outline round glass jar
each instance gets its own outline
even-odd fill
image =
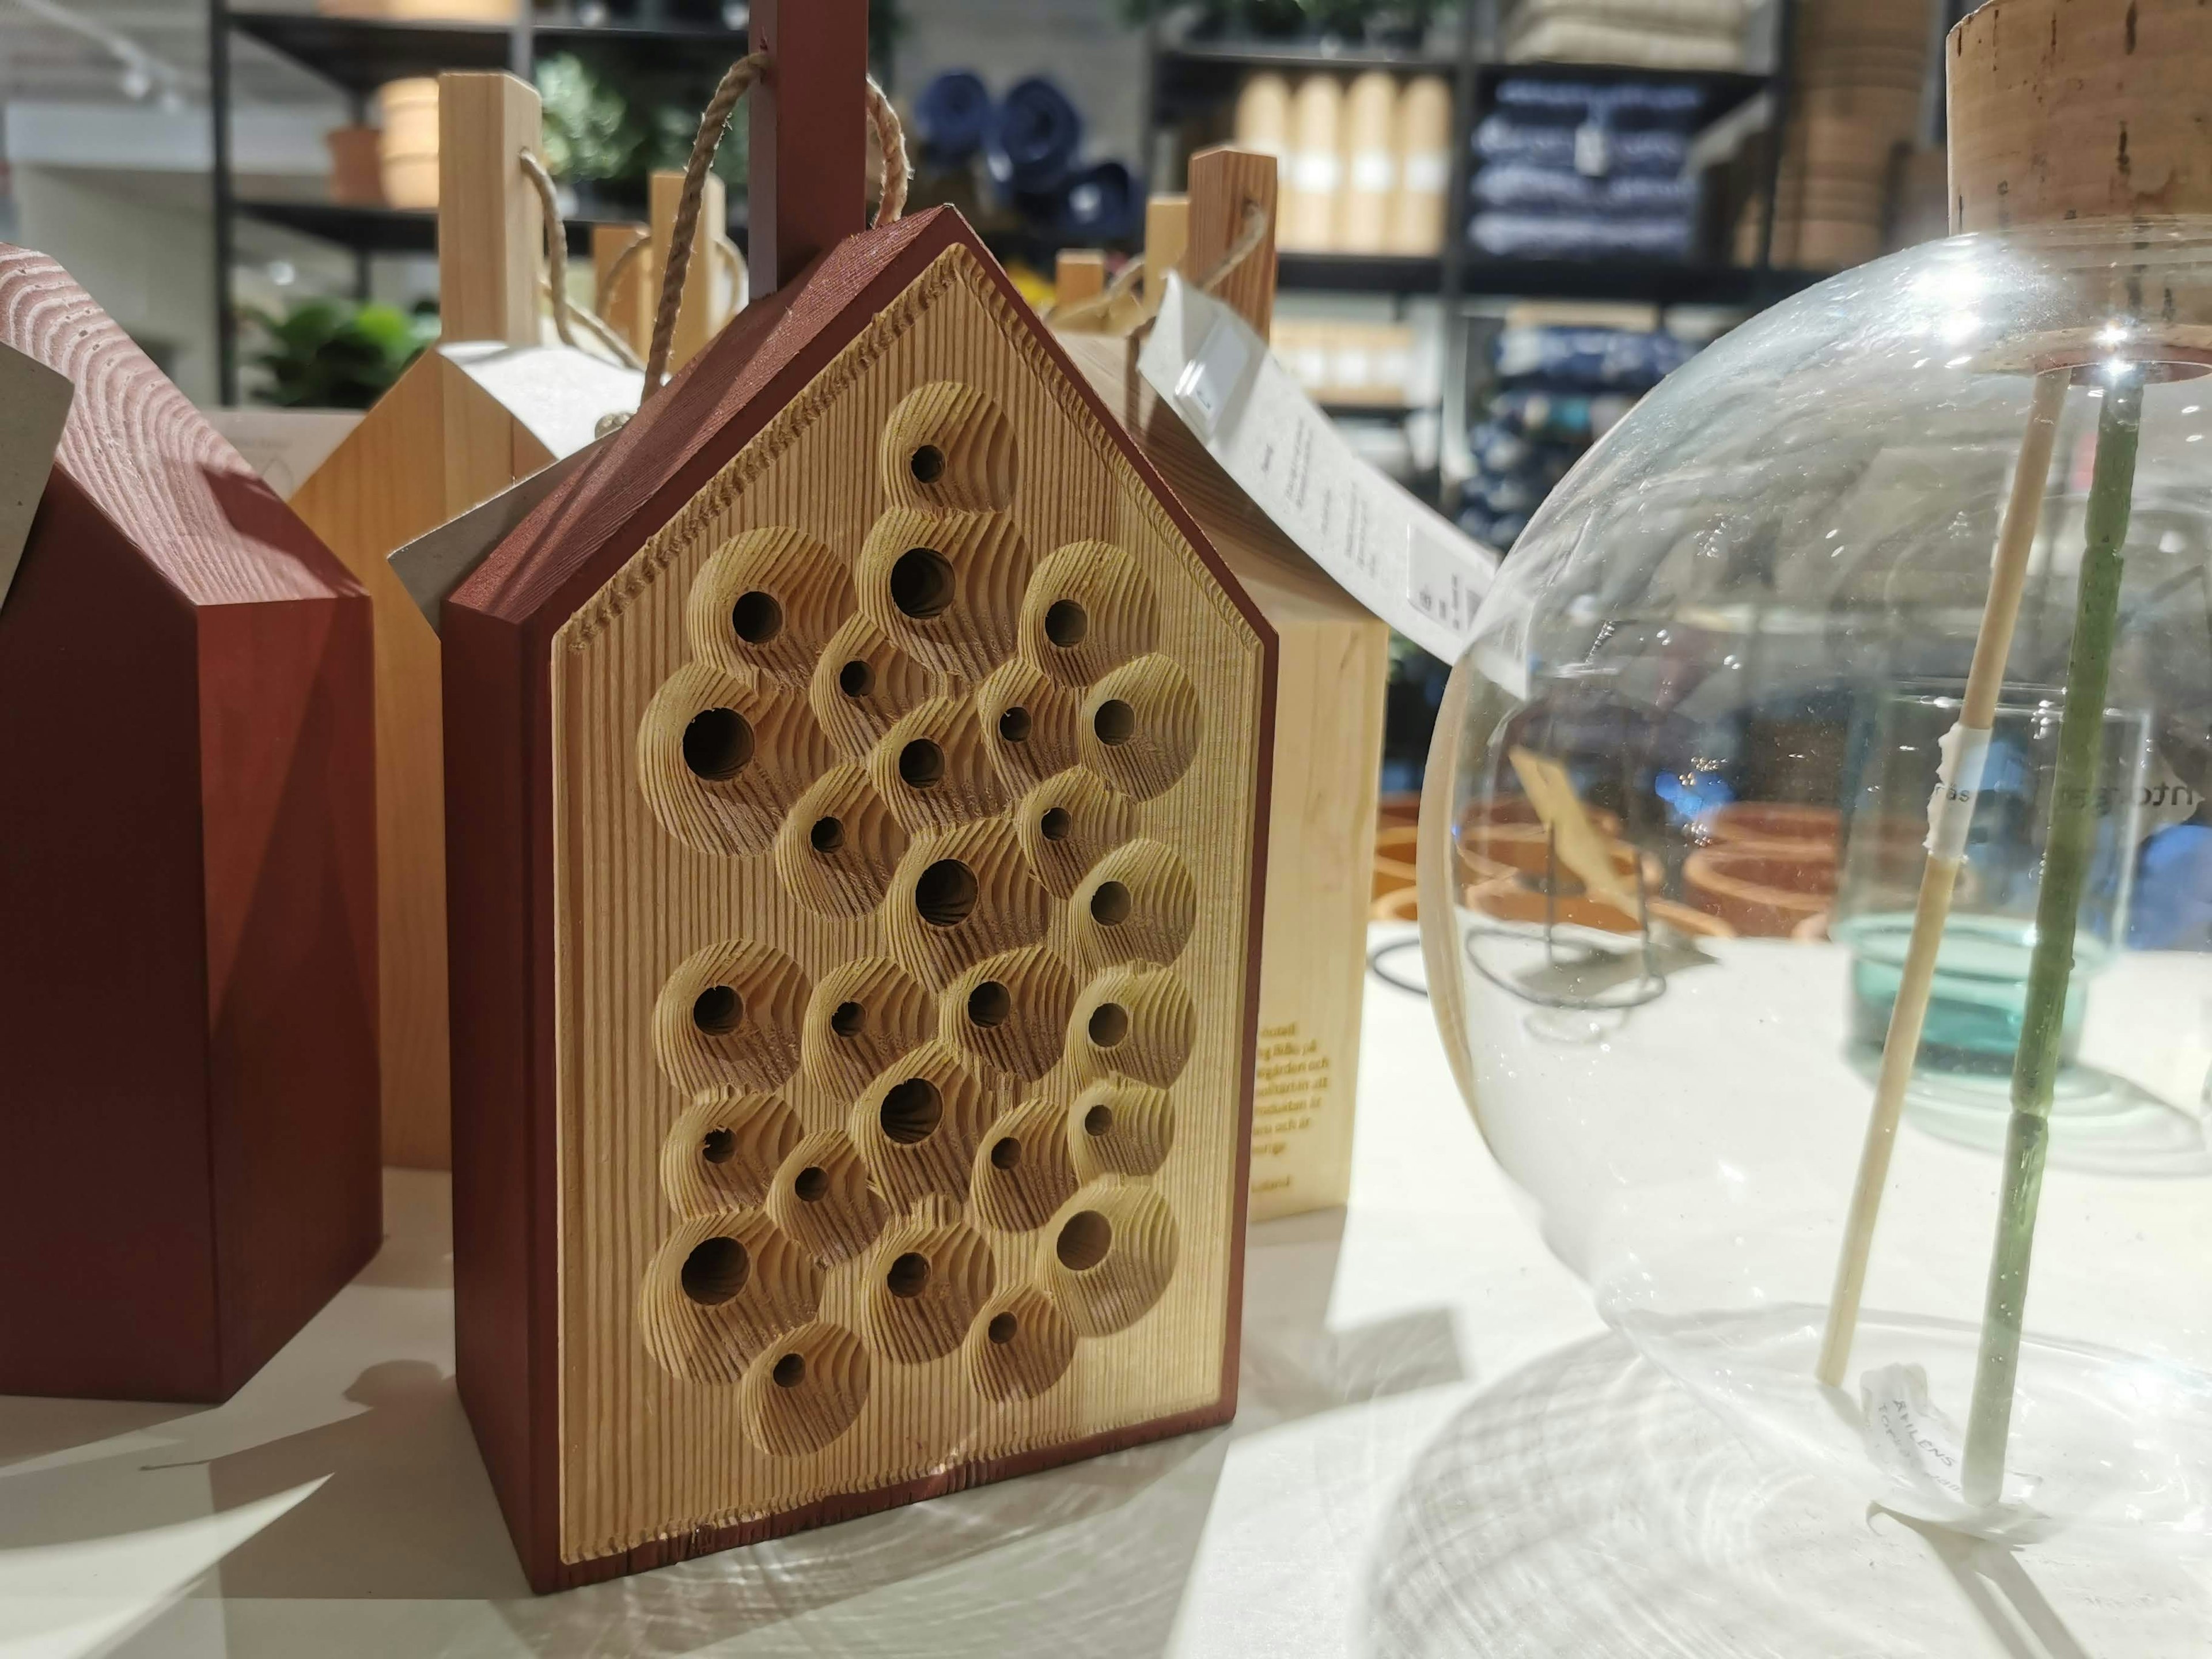
[[[2212,219],[2081,222],[1931,243],[1840,276],[1757,317],[1673,374],[1595,447],[1531,522],[1500,573],[1443,702],[1424,798],[1421,907],[1435,1011],[1486,1141],[1539,1207],[1546,1239],[1639,1349],[1766,1445],[1846,1474],[1881,1504],[2002,1536],[2104,1523],[2199,1534],[2212,1529],[2212,1164],[2205,1108],[2212,1048]],[[1917,1042],[1903,1047],[1886,1169],[1869,1130],[1915,937],[1934,947]],[[1976,781],[1952,763],[1977,648],[1998,665]],[[1994,578],[2019,578],[2008,646],[1992,633]],[[1931,842],[1949,836],[1947,903],[1927,909]]]

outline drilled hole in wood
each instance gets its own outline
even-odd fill
[[[1055,806],[1046,810],[1039,822],[1039,830],[1046,840],[1056,842],[1063,840],[1071,833],[1073,827],[1072,816],[1066,808]]]
[[[909,787],[920,789],[933,787],[943,781],[945,771],[945,761],[943,750],[936,742],[927,738],[917,738],[905,744],[899,755],[898,770],[901,780]]]
[[[826,816],[817,819],[811,827],[809,834],[810,843],[816,852],[826,854],[838,851],[845,844],[845,835],[842,822],[834,816]]]
[[[885,1276],[885,1285],[893,1296],[903,1298],[912,1298],[921,1294],[927,1284],[930,1274],[930,1264],[927,1258],[917,1252],[906,1252],[896,1257],[891,1264]]]
[[[771,1379],[777,1387],[784,1389],[795,1388],[804,1382],[806,1373],[806,1364],[803,1355],[794,1352],[787,1353],[778,1359],[771,1371]]]
[[[804,1203],[819,1202],[827,1194],[830,1185],[830,1178],[827,1171],[819,1166],[811,1165],[799,1170],[793,1179],[793,1188],[795,1196]]]
[[[681,1286],[688,1298],[702,1305],[716,1305],[731,1300],[743,1289],[750,1273],[750,1260],[744,1247],[735,1238],[716,1236],[702,1241],[688,1254],[680,1273]]]
[[[937,446],[926,444],[915,448],[910,459],[909,465],[912,475],[917,482],[925,484],[936,483],[942,477],[945,468],[945,459],[943,453]]]
[[[1015,706],[1006,709],[1000,715],[998,728],[1000,738],[1006,742],[1018,744],[1027,741],[1032,728],[1032,717],[1025,708]]]
[[[830,1015],[830,1023],[833,1033],[842,1037],[850,1038],[859,1036],[866,1029],[866,1011],[859,1002],[846,1001],[839,1004]]]
[[[1011,993],[1004,984],[991,980],[977,985],[969,995],[967,1009],[969,1020],[977,1027],[990,1028],[1001,1025],[1013,1012]]]
[[[1111,1224],[1097,1211],[1085,1210],[1072,1215],[1063,1225],[1055,1243],[1055,1253],[1060,1262],[1073,1272],[1089,1271],[1104,1260],[1110,1249],[1113,1237]]]
[[[708,781],[723,781],[736,775],[752,758],[755,739],[750,724],[733,709],[720,708],[702,711],[688,723],[682,741],[683,757],[688,769],[696,775]]]
[[[993,1317],[987,1328],[988,1339],[993,1343],[1002,1346],[1012,1341],[1019,1328],[1018,1320],[1012,1312],[1002,1312]]]
[[[700,992],[692,1006],[692,1023],[700,1032],[711,1036],[728,1036],[738,1029],[744,1020],[744,1002],[738,991],[727,985],[713,985]]]
[[[1109,1106],[1102,1103],[1092,1106],[1085,1114],[1083,1121],[1085,1133],[1094,1138],[1102,1137],[1110,1133],[1114,1126],[1114,1113]],[[1092,1024],[1096,1027],[1097,1016],[1094,1015]],[[1103,1007],[1098,1012],[1103,1013],[1106,1011]]]
[[[707,1163],[719,1165],[728,1163],[736,1153],[736,1139],[731,1129],[715,1128],[708,1132],[702,1139],[701,1155]]]
[[[989,1151],[989,1159],[994,1167],[1004,1170],[1010,1170],[1018,1167],[1022,1158],[1022,1148],[1018,1139],[1007,1135],[996,1141]]]
[[[1101,1003],[1090,1016],[1087,1030],[1091,1042],[1098,1047],[1110,1048],[1121,1043],[1127,1036],[1129,1026],[1129,1015],[1120,1003]]]
[[[1118,926],[1127,919],[1133,908],[1133,901],[1128,887],[1118,881],[1109,880],[1100,884],[1092,894],[1090,908],[1093,919],[1103,926]]]
[[[924,921],[935,927],[948,928],[960,924],[973,910],[978,897],[978,881],[973,871],[961,860],[947,859],[934,862],[924,870],[915,885],[915,908]]]
[[[774,596],[762,590],[750,590],[740,595],[732,606],[732,626],[739,639],[751,645],[765,645],[782,631],[784,618],[782,605]]]
[[[1135,711],[1130,704],[1120,699],[1109,699],[1099,705],[1093,717],[1093,729],[1102,743],[1113,747],[1126,743],[1135,734],[1137,725]]]
[[[1079,644],[1089,632],[1090,618],[1084,606],[1073,600],[1064,599],[1054,602],[1047,609],[1043,629],[1049,641],[1058,647],[1069,648]]]
[[[866,696],[872,690],[875,681],[874,669],[865,660],[855,659],[846,662],[839,671],[838,684],[841,692],[848,698],[857,699]]]
[[[937,1086],[927,1079],[917,1077],[906,1079],[886,1092],[878,1117],[885,1136],[897,1145],[915,1145],[927,1139],[936,1130],[943,1114],[943,1097]]]
[[[901,556],[893,565],[890,582],[892,602],[903,615],[919,620],[938,617],[951,605],[956,592],[952,567],[941,553],[927,547],[912,547]]]

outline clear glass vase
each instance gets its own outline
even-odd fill
[[[2212,1045],[2212,220],[2090,222],[1932,243],[1838,276],[1756,318],[1671,376],[1586,456],[1516,544],[1445,697],[1424,796],[1421,908],[1435,1008],[1471,1108],[1492,1151],[1540,1207],[1546,1239],[1641,1350],[1763,1444],[1835,1471],[1899,1511],[2003,1537],[2104,1525],[2201,1535],[2212,1530],[2212,1166],[2204,1100]],[[1976,785],[1947,748],[2004,568],[2021,577]],[[1886,1169],[1870,1161],[1878,1083],[1916,928],[1934,951]],[[1926,910],[1932,844],[1948,836],[1946,904]],[[1857,1261],[1856,1317],[1842,1291]]]

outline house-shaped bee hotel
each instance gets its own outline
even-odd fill
[[[1233,1411],[1274,639],[1205,539],[955,212],[944,209],[862,232],[860,9],[811,8],[787,40],[769,5],[753,18],[778,67],[753,115],[756,301],[447,600],[444,631],[454,1007],[456,1267],[460,1387],[532,1581],[542,1589],[602,1577],[1221,1420]],[[781,128],[807,99],[804,161]]]

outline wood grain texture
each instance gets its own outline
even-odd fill
[[[533,87],[505,73],[450,72],[439,76],[439,282],[441,334],[448,342],[495,340],[511,343],[535,343],[541,335],[538,268],[544,260],[543,206],[517,160],[525,149],[538,154],[540,145],[540,99]]]
[[[690,362],[726,319],[718,299],[723,279],[717,267],[714,240],[726,216],[726,191],[720,177],[710,173],[703,182],[700,210],[700,228],[687,266],[670,359],[672,371]],[[651,175],[648,185],[650,227],[653,252],[649,257],[656,275],[647,323],[649,341],[651,309],[657,308],[660,279],[682,193],[683,174],[677,171],[657,171]]]
[[[2212,154],[2204,139],[2212,124],[2212,21],[2196,0],[1992,0],[1953,28],[1947,54],[1952,231],[1955,234],[2112,216],[2132,218],[2212,211]]]
[[[1146,314],[1156,314],[1164,297],[1168,272],[1180,269],[1188,246],[1190,208],[1188,195],[1154,194],[1148,199],[1146,211],[1144,254],[1146,264],[1140,284]]]
[[[659,275],[651,249],[651,232],[649,225],[599,224],[592,227],[592,243],[595,283],[595,308],[603,319],[641,356],[649,349],[653,307],[657,299]],[[648,246],[629,259],[617,279],[615,273],[616,264],[635,244],[643,241]]]
[[[295,495],[291,505],[365,588],[374,614],[378,881],[383,1160],[402,1167],[446,1168],[450,1158],[446,911],[439,639],[386,562],[390,552],[550,462],[551,457],[513,412],[498,404],[461,370],[434,350],[423,354]]]
[[[1203,281],[1244,233],[1246,209],[1255,206],[1267,215],[1267,228],[1259,244],[1214,289],[1215,296],[1237,312],[1263,339],[1269,335],[1276,283],[1277,169],[1273,156],[1224,144],[1195,153],[1188,166],[1190,203],[1188,243],[1180,264],[1187,280]]]
[[[750,146],[749,264],[750,292],[757,298],[767,296],[866,224],[866,134],[865,84],[868,71],[866,0],[755,0],[747,20],[752,49],[773,55],[774,69],[747,94]]]
[[[1060,249],[1055,261],[1055,305],[1065,307],[1095,297],[1103,291],[1107,282],[1105,255],[1097,249]]]
[[[1137,438],[1279,637],[1268,875],[1264,921],[1259,1047],[1255,1062],[1251,1207],[1255,1220],[1342,1204],[1348,1190],[1369,909],[1389,665],[1389,629],[1318,569],[1244,495],[1136,371],[1133,341],[1093,337],[1062,339],[1073,362]]]
[[[12,1153],[0,1167],[0,1391],[216,1401],[234,1391],[363,1263],[377,1246],[375,915],[368,605],[341,566],[83,292],[44,256],[0,246],[0,340],[70,375],[77,394],[17,581],[0,617],[0,1039],[9,1083],[0,1106]]]
[[[1273,636],[956,216],[937,213],[856,239],[725,334],[455,595],[447,643],[457,1095],[457,1283],[464,1393],[535,1583],[579,1583],[1212,1420],[1232,1411],[1256,915],[1251,882],[1262,860]],[[803,740],[815,687],[771,650],[742,675],[697,630],[724,588],[811,546],[855,562],[879,520],[908,514],[883,450],[904,399],[957,371],[1017,434],[1013,493],[994,506],[939,513],[1002,514],[1047,550],[1085,525],[1169,588],[1152,652],[1212,690],[1180,781],[1123,809],[1208,890],[1173,969],[1102,960],[1091,892],[1042,887],[1008,813],[939,823],[919,784],[884,805],[908,843],[873,910],[813,904],[778,883],[775,823],[815,810],[808,778],[906,779],[835,756],[840,742],[881,747],[866,724]],[[1150,1176],[1097,1164],[1079,1206],[1060,1167],[1077,1076],[1106,1080],[1100,988],[1126,987],[1121,1039],[1156,1076],[1182,1048],[1173,1150]],[[684,766],[684,696],[714,692],[760,715],[752,760],[713,787]],[[1094,988],[1060,1029],[1074,1049],[1027,1083],[1052,1020],[1016,1012],[988,1037],[965,1017],[988,973],[1025,1001]],[[975,940],[916,919],[916,890],[939,854],[967,862],[981,897]],[[905,1057],[848,1070],[832,1014],[906,984],[884,1006]],[[1097,1209],[1129,1254],[1082,1270],[1059,1265],[1060,1210]],[[1073,1343],[1063,1380],[1034,1398],[1006,1390],[1053,1362],[1070,1297],[1097,1337]],[[665,1188],[668,1168],[720,1147],[781,1165]],[[811,1204],[858,1203],[870,1180],[900,1211],[809,1232]],[[934,1088],[939,1127],[908,1143],[881,1131],[911,1106],[908,1073]],[[1006,1123],[1037,1138],[1039,1186],[989,1164]],[[685,1263],[727,1288],[730,1264],[731,1238],[757,1275],[710,1307],[684,1294]],[[941,665],[912,686],[933,703],[975,696],[975,674]],[[1003,604],[1007,591],[962,569],[949,616]],[[1154,1085],[1129,1079],[1131,1159],[1144,1164]],[[990,1322],[1024,1308],[1038,1343],[989,1344]],[[909,1252],[933,1264],[917,1297],[888,1289]],[[840,613],[815,615],[811,583],[786,609],[813,638]],[[702,1194],[763,1191],[766,1205],[698,1213]],[[709,788],[736,814],[667,810]],[[720,1030],[722,985],[757,1022]],[[866,851],[866,811],[858,839],[814,850],[835,862]],[[1007,655],[1026,660],[1019,582]],[[796,1353],[821,1390],[775,1376]],[[1224,861],[1243,860],[1243,890],[1219,894]],[[688,1137],[719,1111],[730,1139]],[[929,642],[902,617],[902,659]],[[725,1065],[736,1094],[699,1086]],[[1222,777],[1199,817],[1198,776]],[[748,527],[799,532],[762,544]],[[857,1353],[871,1381],[855,1405]]]

